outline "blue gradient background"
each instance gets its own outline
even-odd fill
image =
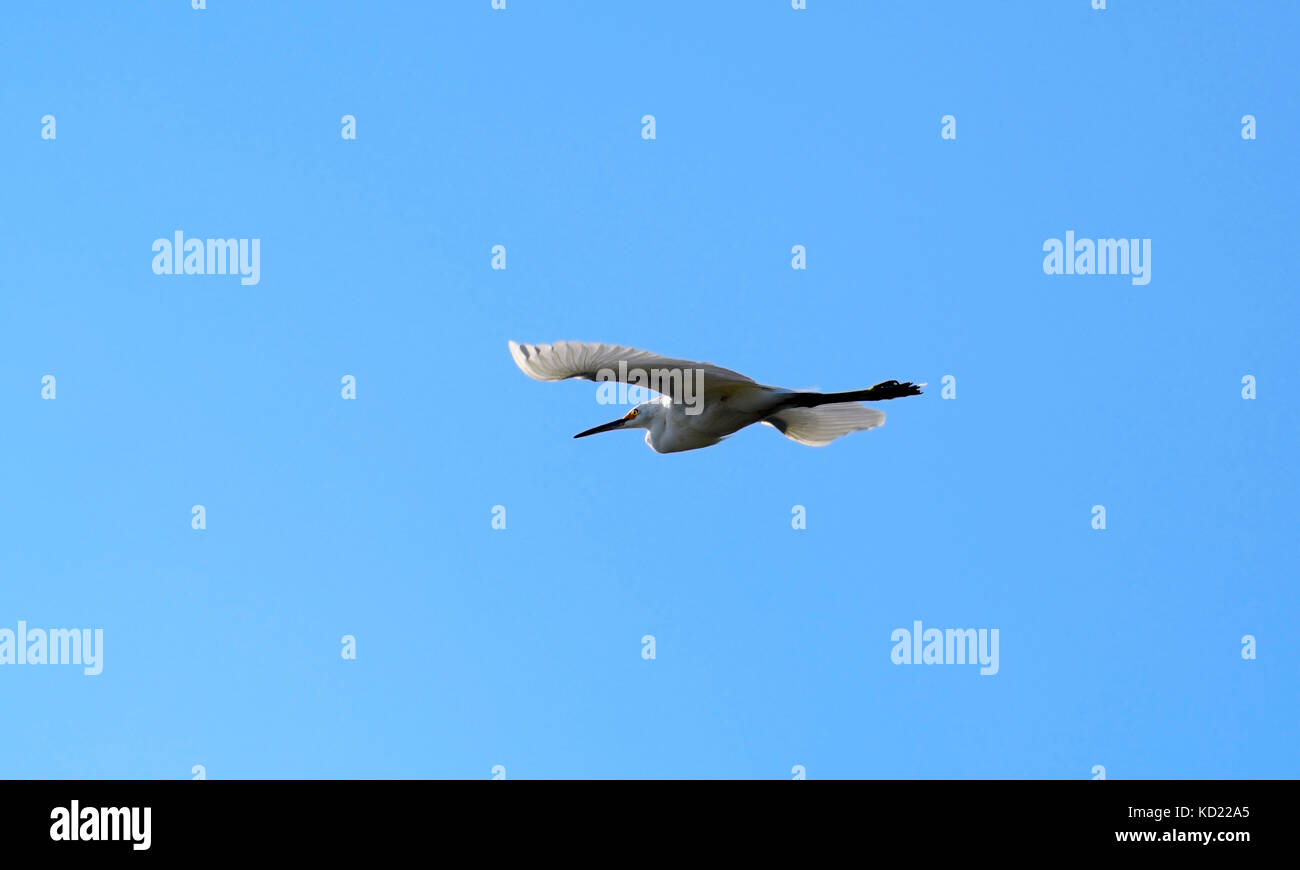
[[[1296,397],[1297,9],[1288,3],[1131,2],[858,3],[553,2],[277,3],[211,1],[204,12],[183,3],[13,3],[0,30],[0,143],[5,161],[0,342],[5,458],[0,465],[0,625],[103,628],[106,668],[0,666],[0,777],[188,777],[197,763],[212,777],[351,777],[545,777],[791,777],[969,777],[1114,778],[1299,776]],[[812,450],[758,426],[706,451],[659,457],[627,433],[574,441],[571,434],[614,417],[588,383],[535,384],[513,366],[505,341],[605,340],[719,363],[781,386],[852,390],[889,378],[929,381],[926,397],[887,403],[887,426]],[[1152,282],[1043,275],[1041,244],[1065,234],[1153,239]],[[262,281],[152,275],[152,241],[180,229],[188,236],[261,238]],[[999,628],[1001,671],[892,665],[890,633],[918,618],[927,626]],[[808,271],[790,269],[791,245],[807,245]],[[508,270],[489,269],[494,244],[508,246]],[[41,375],[57,376],[58,400],[40,399]],[[342,375],[357,376],[357,401],[339,399]],[[1242,661],[1242,635],[1258,637],[1258,661]],[[1258,117],[1258,141],[1240,138],[1244,113]],[[957,116],[957,141],[939,138],[942,115]],[[342,115],[357,116],[357,141],[340,139]],[[190,529],[192,504],[206,505],[208,529]],[[1258,378],[1258,400],[1241,400],[1242,375]],[[1090,528],[1092,505],[1106,505],[1109,529]],[[643,114],[657,116],[657,141],[641,140]],[[358,660],[341,660],[342,635],[357,637]],[[43,114],[57,116],[57,140],[40,139]],[[791,530],[792,505],[807,507],[808,529]],[[657,660],[641,660],[642,635],[656,635]],[[957,377],[958,399],[940,399],[943,375]],[[495,504],[507,507],[507,530],[490,528]]]

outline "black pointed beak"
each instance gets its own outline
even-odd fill
[[[621,418],[614,421],[600,425],[582,432],[575,435],[574,438],[580,438],[620,428],[625,424],[627,418]]]

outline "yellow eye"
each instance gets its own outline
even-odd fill
[[[634,408],[629,414],[627,419],[632,419],[638,416],[639,410]]]

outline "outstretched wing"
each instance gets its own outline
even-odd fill
[[[776,428],[789,439],[811,446],[824,446],[844,435],[881,426],[885,420],[885,414],[879,410],[856,403],[834,403],[811,408],[787,408],[761,422]]]
[[[652,352],[602,343],[561,342],[551,344],[529,345],[509,341],[509,348],[514,361],[525,374],[537,380],[550,381],[577,378],[595,381],[620,381],[668,394],[680,389],[680,378],[694,379],[702,376],[705,390],[711,390],[740,385],[756,385],[751,378],[716,365],[661,356]],[[693,382],[691,390],[699,388]]]

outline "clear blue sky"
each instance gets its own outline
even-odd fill
[[[188,778],[197,763],[212,777],[490,777],[710,777],[929,777],[1119,778],[1300,776],[1298,722],[1296,148],[1300,136],[1294,6],[1268,3],[976,3],[746,2],[562,3],[263,3],[210,0],[204,12],[184,3],[13,4],[0,35],[0,140],[5,160],[0,351],[6,461],[0,465],[1,627],[103,628],[105,668],[0,666],[0,776]],[[537,384],[515,369],[505,342],[607,341],[716,362],[783,386],[846,390],[893,378],[930,382],[926,396],[886,403],[887,426],[813,450],[758,426],[708,450],[660,457],[626,432],[574,442],[572,434],[616,416],[587,383]],[[1042,244],[1066,233],[1152,239],[1152,280],[1044,275]],[[179,230],[189,237],[260,238],[262,280],[152,274],[152,243]],[[927,627],[999,629],[1001,670],[892,664],[890,633],[917,620]],[[807,246],[807,271],[789,267],[794,244]],[[657,139],[641,139],[642,115],[656,115]],[[807,507],[807,530],[790,528],[794,504]],[[356,141],[340,137],[342,115],[356,116]],[[944,114],[957,117],[957,139],[939,137]],[[489,268],[496,244],[507,246],[507,270]],[[357,660],[342,659],[341,636],[356,636]],[[193,504],[206,506],[207,529],[191,529]],[[357,378],[357,400],[339,397],[345,374]],[[41,399],[43,375],[56,376],[57,399]],[[507,529],[492,530],[492,506],[506,506]],[[1241,138],[1246,113],[1257,116],[1257,140]],[[1241,398],[1244,375],[1256,376],[1258,399]],[[940,398],[943,376],[956,377],[957,399]]]

